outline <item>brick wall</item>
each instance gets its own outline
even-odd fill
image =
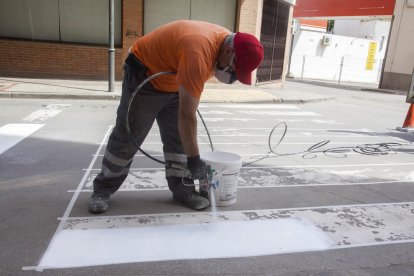
[[[77,79],[107,79],[108,73],[108,48],[104,46],[91,46],[75,45],[60,43],[53,43],[30,41],[16,40],[0,39],[0,75],[13,77],[54,78]],[[122,77],[121,49],[116,49],[116,76],[118,80]]]

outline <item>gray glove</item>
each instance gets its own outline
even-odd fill
[[[189,169],[191,175],[191,179],[195,180],[197,179],[202,181],[203,180],[207,180],[208,178],[207,172],[208,174],[207,166],[205,162],[201,160],[199,155],[196,156],[187,158],[187,163],[188,171]]]

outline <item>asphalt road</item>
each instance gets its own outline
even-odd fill
[[[237,202],[231,206],[219,207],[215,215],[210,208],[201,212],[194,212],[173,202],[164,179],[162,166],[139,154],[135,157],[130,174],[121,189],[112,197],[110,211],[100,216],[87,213],[87,200],[90,195],[93,177],[98,173],[108,133],[115,121],[116,101],[1,100],[0,144],[0,275],[193,275],[197,274],[280,275],[414,275],[414,135],[395,131],[396,126],[401,126],[408,108],[403,96],[320,88],[318,92],[335,95],[335,100],[302,105],[254,104],[201,104],[200,109],[208,126],[215,150],[241,154],[244,164],[240,171]],[[142,147],[162,159],[162,146],[155,125]],[[205,129],[199,123],[199,142],[202,151],[210,151]],[[281,145],[277,145],[284,131],[282,120],[288,127]],[[322,141],[330,141],[321,148],[311,147]],[[273,152],[269,153],[269,135],[277,124],[270,139]]]

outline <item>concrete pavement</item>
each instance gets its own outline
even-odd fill
[[[71,80],[51,79],[8,78],[7,78],[0,78],[0,98],[26,98],[49,99],[96,99],[113,100],[120,99],[122,82],[115,82],[115,92],[108,92],[108,81],[102,81]],[[280,83],[267,84],[263,84],[255,86],[248,86],[240,84],[227,85],[211,83],[206,83],[204,91],[202,95],[201,102],[210,103],[218,102],[239,103],[299,103],[315,102],[332,99],[335,97],[290,88],[289,86],[282,88]],[[395,93],[395,91],[387,91],[368,86],[362,87],[361,84],[347,85],[341,85],[324,82],[306,82],[310,87],[315,85],[358,90],[364,90],[391,93]]]

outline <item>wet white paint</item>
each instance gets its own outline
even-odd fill
[[[55,268],[78,267],[125,263],[190,259],[201,259],[258,256],[285,253],[327,249],[332,242],[326,237],[323,232],[307,221],[300,219],[274,219],[276,220],[219,222],[213,223],[138,227],[128,228],[73,230],[63,230],[57,234],[39,264],[39,268]]]
[[[0,128],[0,155],[6,151],[20,142],[31,135],[45,125],[43,124],[7,124]]]
[[[24,122],[37,123],[42,123],[51,118],[57,115],[63,111],[63,110],[71,105],[68,104],[50,104],[46,106],[45,107],[35,111],[24,118],[23,119]]]

